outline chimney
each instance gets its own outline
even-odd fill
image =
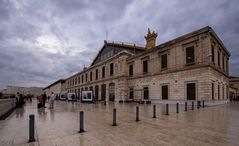
[[[156,46],[156,39],[158,34],[157,33],[156,34],[154,30],[151,34],[149,27],[148,29],[148,34],[145,36],[144,36],[146,40],[146,47],[145,45],[146,49],[148,49],[152,48]]]

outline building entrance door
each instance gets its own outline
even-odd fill
[[[106,99],[106,84],[102,84],[101,87],[101,99],[105,101]]]
[[[143,94],[144,96],[142,97],[146,100],[149,99],[149,91],[148,87],[144,87]]]
[[[109,101],[114,101],[115,99],[115,83],[110,83],[109,86]]]
[[[163,86],[162,87],[162,99],[164,100],[168,100],[168,87],[169,86],[165,85]]]
[[[196,87],[195,83],[188,83],[187,86],[187,100],[195,100],[196,98]]]

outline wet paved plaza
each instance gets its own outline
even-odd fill
[[[184,105],[180,106],[180,110],[178,114],[176,112],[176,105],[170,105],[169,115],[165,116],[165,105],[160,104],[156,104],[157,113],[157,118],[152,118],[153,114],[153,105],[125,104],[109,104],[105,106],[101,103],[97,104],[82,104],[78,103],[74,105],[64,101],[55,101],[55,110],[50,110],[47,108],[44,110],[38,110],[36,107],[36,100],[32,103],[27,103],[23,109],[18,109],[14,112],[5,120],[0,122],[0,146],[10,146],[14,145],[23,146],[89,146],[129,146],[133,145],[138,146],[144,145],[177,146],[184,146],[188,145],[201,146],[207,145],[208,146],[239,146],[239,103],[232,103],[224,105],[197,109],[193,110],[193,112],[189,106],[187,112],[184,111]],[[35,133],[36,142],[31,143],[27,143],[28,139],[29,114],[35,114],[36,126]],[[85,128],[86,132],[78,134],[79,126],[79,111],[84,111],[85,120]],[[115,106],[117,110],[117,126],[112,126],[112,110]],[[139,122],[135,122],[135,110],[136,106],[139,106]]]

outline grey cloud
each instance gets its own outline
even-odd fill
[[[67,77],[73,73],[81,71],[84,65],[88,66],[101,48],[105,39],[117,41],[130,42],[145,45],[144,37],[148,27],[158,32],[158,44],[159,44],[194,30],[208,25],[212,26],[224,43],[231,54],[230,63],[230,71],[231,75],[239,76],[238,42],[239,34],[239,2],[236,0],[214,0],[210,1],[204,0],[186,0],[182,1],[174,0],[167,2],[159,0],[120,0],[116,1],[108,0],[97,1],[85,0],[46,0],[40,1],[34,0],[30,1],[26,0],[20,2],[11,0],[2,0],[0,3],[0,44],[0,88],[10,85],[45,86],[57,79]],[[51,36],[44,41],[44,46],[39,46],[38,42],[38,38],[44,36]],[[53,47],[57,50],[54,53],[46,49]]]

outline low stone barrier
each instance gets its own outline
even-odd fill
[[[15,109],[16,105],[16,99],[14,98],[10,98],[8,99],[0,99],[0,120],[4,120],[10,113],[11,115],[11,112]]]

